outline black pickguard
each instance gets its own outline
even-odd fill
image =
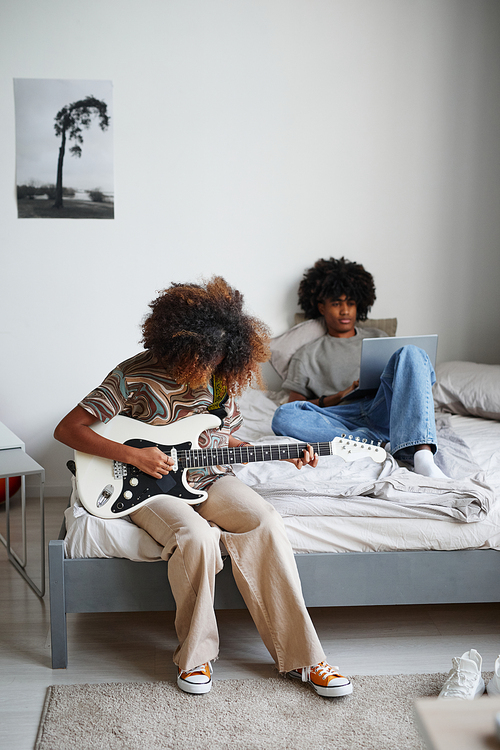
[[[127,474],[123,479],[123,487],[120,494],[111,507],[111,512],[118,513],[129,511],[139,504],[158,495],[167,495],[190,501],[203,498],[203,494],[193,489],[186,488],[182,482],[182,478],[185,470],[171,471],[160,479],[156,479],[141,471],[137,467],[127,464]],[[123,443],[137,448],[157,447],[163,452],[169,455],[173,447],[178,451],[192,450],[192,442],[172,445],[164,445],[141,439],[131,439]],[[131,496],[127,497],[129,492]]]

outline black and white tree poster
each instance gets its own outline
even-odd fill
[[[112,82],[103,80],[20,79],[14,79],[16,127],[16,175],[18,218],[45,218],[114,219],[113,141]]]

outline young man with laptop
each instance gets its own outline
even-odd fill
[[[283,387],[289,391],[289,401],[276,410],[272,426],[276,435],[287,435],[302,441],[328,441],[343,434],[352,434],[359,438],[384,443],[396,458],[413,463],[415,472],[427,476],[441,478],[446,477],[433,460],[437,448],[432,387],[435,381],[434,367],[437,342],[437,336],[389,340],[395,352],[385,351],[389,343],[384,332],[378,329],[357,327],[355,322],[365,320],[376,298],[373,276],[361,265],[347,260],[330,258],[318,260],[313,267],[306,271],[299,287],[299,302],[307,319],[323,317],[326,327],[325,335],[301,347],[291,360]],[[367,374],[375,375],[375,381],[360,387],[360,366],[363,343],[368,339],[379,339],[370,342],[373,352],[363,352],[363,360],[369,359]]]

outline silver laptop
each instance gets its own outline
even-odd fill
[[[435,367],[437,351],[438,334],[413,336],[397,337],[366,338],[362,340],[359,386],[345,397],[342,402],[356,398],[360,398],[368,392],[378,389],[380,382],[380,377],[391,356],[399,349],[404,346],[413,345],[423,349],[428,355],[433,367]]]

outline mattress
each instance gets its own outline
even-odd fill
[[[368,459],[347,464],[336,456],[321,458],[317,470],[307,466],[299,473],[291,463],[279,462],[234,467],[238,477],[258,491],[279,510],[295,553],[316,553],[418,550],[500,549],[500,448],[500,422],[476,417],[437,414],[443,437],[457,448],[460,460],[453,464],[453,488],[465,488],[463,494],[448,500],[448,488],[437,488],[441,495],[416,495],[409,499],[372,492],[371,488],[380,486],[382,476],[404,476],[407,488],[418,477],[400,466],[389,455],[383,468]],[[67,557],[122,557],[142,561],[160,560],[161,547],[144,531],[127,519],[104,520],[91,516],[79,503],[76,487],[73,486],[70,505],[65,513],[67,529],[65,548]],[[250,442],[284,442],[272,435],[271,422],[273,413],[284,394],[248,390],[239,401],[244,421],[237,436]],[[418,492],[431,492],[429,488],[417,487]]]

